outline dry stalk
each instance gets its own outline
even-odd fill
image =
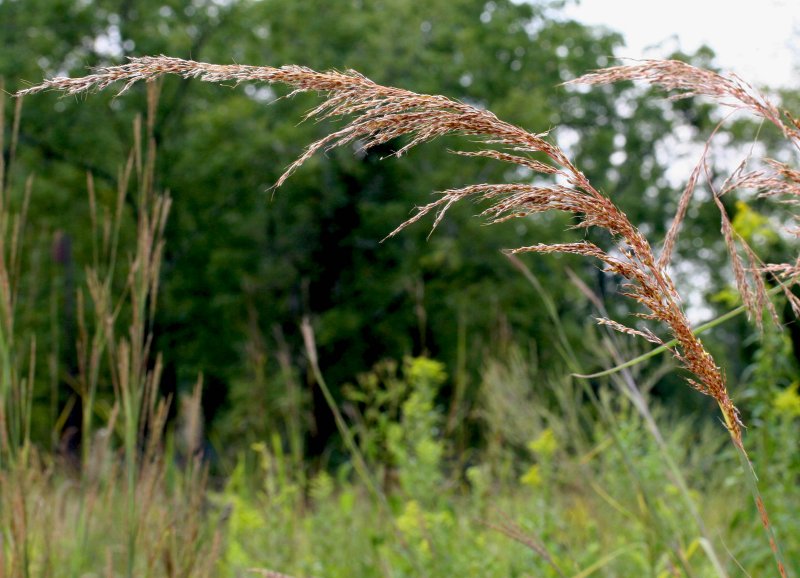
[[[716,399],[733,443],[745,457],[739,413],[729,395],[722,372],[691,328],[668,270],[674,243],[697,181],[705,168],[704,157],[693,173],[683,194],[661,256],[657,259],[649,243],[627,217],[608,197],[597,190],[559,147],[549,140],[546,133],[534,134],[500,120],[491,112],[442,96],[424,95],[375,83],[356,72],[319,72],[299,66],[276,67],[210,64],[162,56],[133,58],[126,64],[98,69],[83,78],[54,78],[17,94],[22,96],[52,89],[71,95],[104,89],[116,82],[124,82],[120,95],[138,81],[151,81],[167,73],[210,82],[239,82],[254,81],[288,84],[295,92],[316,91],[325,94],[326,100],[305,117],[323,119],[347,117],[346,125],[310,145],[276,182],[276,188],[315,153],[356,142],[365,150],[402,136],[408,140],[396,153],[398,157],[416,145],[452,133],[477,137],[487,146],[478,152],[455,151],[461,155],[486,157],[522,166],[539,175],[541,183],[479,184],[444,191],[437,200],[416,209],[416,213],[390,233],[389,237],[433,212],[435,229],[453,203],[469,198],[491,202],[482,215],[492,223],[552,210],[574,214],[578,228],[597,227],[611,233],[615,247],[609,251],[591,243],[538,244],[514,249],[510,252],[571,253],[599,259],[609,271],[627,279],[623,293],[647,309],[638,317],[663,323],[677,343],[673,346],[648,329],[635,329],[607,319],[599,321],[615,329],[667,347],[692,376],[686,380],[693,388]],[[675,61],[644,61],[631,65],[609,68],[582,77],[574,82],[596,84],[639,79],[679,92],[674,98],[704,95],[732,108],[748,110],[776,125],[790,142],[800,148],[800,124],[789,114],[783,112],[737,76],[724,76]],[[799,263],[764,266],[747,247],[751,278],[758,278],[752,293],[746,280],[748,272],[737,256],[735,234],[723,212],[723,231],[734,260],[734,270],[746,304],[755,312],[767,305],[761,275],[765,270],[793,280],[800,275]],[[771,173],[738,173],[715,193],[715,200],[733,188],[754,187],[769,195],[800,197],[800,173],[773,160]]]

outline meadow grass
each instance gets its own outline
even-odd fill
[[[19,289],[25,279],[26,240],[36,239],[38,231],[26,236],[26,213],[32,197],[32,178],[27,179],[19,208],[12,187],[0,187],[0,355],[3,371],[0,405],[0,516],[0,576],[148,576],[213,576],[220,534],[208,525],[204,511],[206,479],[205,467],[192,447],[181,448],[188,455],[184,469],[176,467],[175,452],[166,446],[165,428],[169,401],[158,394],[161,360],[150,352],[152,318],[156,301],[164,231],[171,199],[153,188],[155,152],[151,120],[144,124],[139,117],[133,127],[136,143],[120,170],[115,202],[111,207],[100,206],[91,176],[86,180],[94,260],[86,266],[85,284],[77,293],[77,373],[69,379],[81,411],[81,437],[77,453],[65,448],[51,453],[31,442],[37,339],[18,326]],[[135,203],[136,236],[133,246],[121,245],[122,222],[130,219],[129,203]],[[200,384],[186,404],[186,420],[200,420]],[[0,183],[11,183],[9,166],[0,165]],[[150,120],[158,97],[154,85],[149,91]],[[21,105],[19,101],[13,127],[15,141]]]

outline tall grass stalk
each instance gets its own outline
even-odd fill
[[[390,522],[396,539],[409,556],[410,561],[418,572],[422,572],[415,552],[411,549],[402,533],[399,529],[386,496],[370,472],[365,459],[358,447],[352,433],[345,420],[325,380],[318,363],[318,357],[313,329],[309,318],[304,318],[300,327],[309,364],[314,379],[321,390],[328,406],[334,417],[337,428],[352,458],[355,469],[359,477],[374,499],[379,508],[379,512]]]
[[[329,409],[333,415],[338,430],[346,446],[352,457],[355,469],[362,482],[380,505],[387,512],[391,511],[385,496],[371,475],[365,460],[355,441],[353,436],[329,388],[319,367],[318,358],[313,329],[309,318],[304,318],[301,324],[301,331],[310,368],[316,383],[320,387]]]
[[[395,153],[399,156],[416,145],[453,132],[479,138],[486,146],[477,152],[456,151],[460,155],[483,157],[527,168],[539,177],[535,183],[477,184],[444,191],[438,199],[417,209],[416,214],[390,233],[389,237],[433,212],[435,229],[451,206],[467,197],[491,203],[481,214],[493,223],[549,211],[561,211],[575,216],[579,227],[604,229],[614,241],[613,248],[605,249],[587,241],[559,244],[534,244],[510,250],[514,253],[569,253],[593,258],[627,281],[623,294],[646,310],[637,316],[665,327],[674,344],[648,327],[634,328],[603,317],[599,323],[668,348],[690,376],[686,381],[692,388],[716,400],[730,439],[746,464],[750,463],[744,446],[740,416],[728,392],[723,373],[690,326],[669,271],[674,246],[698,180],[705,175],[720,213],[724,239],[729,251],[739,291],[752,316],[760,323],[765,308],[776,322],[778,317],[766,293],[764,274],[772,274],[796,312],[800,311],[800,301],[788,288],[800,275],[800,261],[765,265],[733,228],[720,199],[735,189],[748,188],[797,202],[800,197],[800,173],[783,163],[768,160],[763,170],[748,171],[745,163],[718,188],[710,179],[705,152],[690,176],[678,204],[678,210],[658,255],[643,235],[609,197],[598,191],[566,154],[543,133],[536,134],[502,121],[489,111],[441,96],[424,95],[401,89],[378,85],[356,72],[319,72],[299,66],[269,67],[209,64],[162,56],[134,58],[124,65],[101,68],[82,78],[55,78],[20,92],[19,96],[51,89],[75,95],[123,81],[122,93],[138,81],[151,81],[167,73],[212,82],[238,82],[255,81],[289,84],[296,92],[315,91],[326,94],[326,100],[307,115],[320,119],[347,117],[346,125],[309,146],[275,183],[279,186],[315,153],[358,142],[365,150],[404,135],[409,140]],[[774,125],[792,146],[800,149],[800,122],[736,76],[719,75],[678,61],[648,61],[596,71],[572,82],[590,84],[640,80],[672,90],[674,99],[702,95],[736,110],[745,110]],[[750,467],[755,500],[781,577],[787,576],[786,566]]]
[[[153,186],[156,154],[153,127],[158,95],[156,84],[148,86],[146,134],[143,139],[141,117],[134,122],[134,147],[124,167],[120,172],[113,215],[106,213],[102,222],[98,219],[96,194],[92,178],[87,179],[91,220],[94,226],[93,239],[102,238],[102,249],[92,248],[95,261],[86,273],[94,327],[90,339],[83,292],[78,294],[79,328],[79,361],[81,390],[83,395],[82,472],[87,476],[92,455],[93,424],[98,386],[107,360],[107,368],[117,401],[120,405],[118,424],[122,431],[125,461],[128,544],[126,548],[128,575],[133,577],[141,514],[146,513],[158,475],[151,468],[158,455],[157,443],[161,438],[167,414],[164,400],[159,402],[158,387],[162,365],[159,356],[152,360],[150,331],[157,296],[164,230],[171,201],[168,195],[156,193]],[[136,245],[131,255],[122,295],[115,299],[120,237],[126,205],[133,177],[138,185],[133,203],[137,217]],[[129,311],[130,319],[124,336],[119,335],[117,325],[122,309]]]
[[[724,578],[728,576],[719,557],[689,489],[687,481],[673,457],[668,444],[652,413],[648,399],[642,392],[630,370],[620,366],[619,375],[612,375],[612,382],[618,392],[628,399],[644,421],[647,430],[655,441],[660,455],[667,467],[667,475],[672,483],[679,489],[680,495],[690,513],[700,535],[700,543],[711,561],[718,576]],[[578,357],[567,337],[556,309],[554,300],[531,270],[516,256],[512,254],[507,256],[512,263],[531,284],[544,305],[559,341],[559,345],[563,358],[572,372],[580,371]],[[573,271],[567,270],[568,275],[572,281],[597,309],[602,316],[607,318],[608,314],[602,300],[593,293]],[[609,425],[614,425],[616,418],[607,403],[602,403],[586,382],[581,382],[581,390],[594,404]],[[653,497],[648,497],[636,475],[636,469],[633,465],[633,459],[616,437],[612,439],[628,467],[628,471],[638,486],[648,504],[652,503]],[[613,332],[609,330],[606,345],[614,361],[619,364],[622,358]],[[655,508],[650,508],[649,512],[654,518],[655,525],[665,537],[668,533]],[[676,555],[678,563],[683,565],[688,575],[692,575],[687,561]],[[574,378],[583,376],[573,373]],[[616,430],[612,426],[611,433]]]
[[[28,358],[29,370],[26,376],[23,364],[26,359],[26,346],[16,327],[16,316],[20,275],[23,256],[23,237],[33,184],[33,176],[26,177],[21,205],[14,211],[12,198],[13,170],[22,111],[22,100],[17,101],[14,111],[7,163],[5,155],[5,93],[3,83],[0,79],[0,469],[6,464],[13,467],[18,458],[24,459],[29,449],[30,419],[29,408],[33,398],[33,373],[35,366],[35,340],[31,340]]]
[[[71,469],[69,455],[41,456],[31,441],[36,340],[24,336],[17,312],[28,304],[18,298],[19,286],[28,266],[23,267],[23,240],[33,184],[29,177],[21,190],[8,175],[15,153],[3,148],[4,125],[0,114],[0,166],[0,441],[0,576],[15,578],[34,576],[165,576],[176,577],[213,576],[220,551],[221,528],[209,523],[206,501],[207,470],[202,461],[197,431],[201,413],[199,381],[180,414],[193,431],[182,469],[168,450],[166,424],[169,401],[158,394],[161,360],[152,350],[152,328],[170,197],[155,190],[155,143],[152,139],[158,88],[152,84],[148,92],[148,116],[134,124],[135,146],[118,175],[117,189],[109,208],[102,202],[91,175],[87,175],[89,214],[93,242],[92,261],[85,270],[85,284],[77,292],[77,373],[72,384],[81,404],[80,460]],[[16,146],[21,104],[18,100],[12,130],[13,150]],[[124,230],[134,229],[135,243],[129,244]],[[51,356],[51,368],[59,365]]]
[[[23,103],[19,101],[15,105],[7,163],[5,153],[5,90],[0,79],[0,511],[12,512],[14,522],[8,529],[0,544],[0,573],[9,567],[23,576],[29,576],[31,551],[35,546],[27,530],[31,499],[25,490],[28,481],[29,467],[37,462],[30,443],[30,428],[36,351],[35,338],[31,338],[27,347],[16,323],[19,284],[23,254],[23,236],[34,179],[30,176],[25,181],[21,206],[14,210],[12,169],[16,152]],[[9,553],[12,561],[6,565],[5,560]],[[26,373],[24,364],[27,360],[28,366]]]

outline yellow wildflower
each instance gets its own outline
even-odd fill
[[[419,529],[422,515],[422,510],[419,504],[416,500],[410,500],[405,505],[403,513],[397,518],[397,526],[404,535],[408,536],[415,535]]]
[[[529,442],[528,447],[535,455],[542,457],[549,457],[554,454],[558,447],[558,443],[551,428],[547,427],[534,441]]]
[[[792,418],[796,417],[800,417],[800,395],[797,388],[800,387],[800,381],[796,381],[774,397],[773,402],[773,408],[778,413]]]
[[[520,482],[525,485],[536,488],[542,485],[542,478],[540,468],[538,464],[530,467],[526,473],[521,476]]]

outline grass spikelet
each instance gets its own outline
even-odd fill
[[[779,109],[769,98],[735,74],[722,74],[698,68],[677,60],[641,60],[633,64],[611,67],[589,73],[566,84],[605,84],[623,81],[642,81],[675,92],[669,98],[678,99],[700,96],[711,98],[721,105],[732,108],[736,111],[746,111],[773,124],[795,148],[800,149],[800,125],[789,111]],[[735,281],[749,316],[761,327],[763,309],[767,308],[774,323],[779,324],[779,318],[769,299],[763,277],[763,273],[776,273],[793,284],[800,276],[797,264],[764,265],[742,237],[736,234],[719,197],[736,189],[758,189],[762,196],[783,196],[796,197],[800,192],[800,173],[782,163],[769,159],[764,159],[765,164],[773,169],[772,173],[761,171],[744,172],[744,161],[725,182],[720,191],[714,194],[714,201],[721,213],[721,228],[732,263]],[[659,264],[663,266],[669,263],[680,224],[683,220],[701,172],[705,172],[709,185],[713,188],[706,165],[706,159],[711,142],[728,117],[725,117],[713,130],[707,141],[699,162],[691,174],[680,200],[676,215],[665,240]],[[800,300],[784,285],[784,294],[797,315],[800,311]],[[739,247],[746,254],[749,267],[745,267],[739,254]]]
[[[681,99],[699,96],[710,97],[725,106],[741,110],[746,110],[774,124],[796,146],[800,146],[800,130],[797,123],[788,111],[782,111],[764,95],[736,74],[722,74],[699,68],[677,60],[655,60],[645,59],[632,64],[610,67],[587,74],[568,82],[567,84],[606,84],[624,81],[643,81],[677,93],[669,98]]]

